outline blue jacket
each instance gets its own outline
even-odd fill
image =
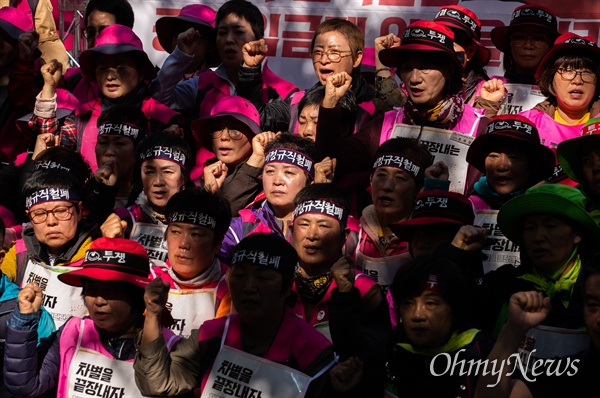
[[[285,238],[289,241],[289,237],[285,237],[273,211],[266,200],[254,204],[248,209],[243,209],[239,211],[240,216],[232,219],[230,226],[223,240],[219,256],[219,260],[223,263],[229,266],[234,252],[234,247],[245,237],[252,233],[275,233]]]
[[[0,367],[4,370],[4,342],[6,338],[6,331],[8,322],[14,309],[17,305],[17,298],[20,288],[14,283],[8,280],[7,276],[0,272]],[[48,312],[42,308],[40,319],[38,324],[37,333],[38,338],[36,344],[39,345],[41,339],[48,338],[55,330],[55,326],[52,318]],[[0,396],[2,396],[4,386],[3,375],[3,371],[0,375]],[[12,360],[20,361],[20,358],[15,358]]]

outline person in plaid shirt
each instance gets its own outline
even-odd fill
[[[98,82],[100,97],[85,103],[80,103],[74,112],[62,118],[56,113],[57,103],[56,98],[62,71],[61,65],[54,60],[40,68],[44,79],[44,86],[37,98],[33,115],[29,121],[29,125],[36,134],[51,133],[60,136],[60,145],[76,148],[89,163],[94,171],[98,168],[95,155],[95,146],[98,134],[97,120],[101,112],[116,103],[138,105],[149,120],[148,131],[162,131],[167,127],[180,124],[179,114],[166,106],[149,97],[146,82],[156,75],[155,68],[144,51],[141,41],[130,28],[120,25],[111,25],[103,30],[98,37],[94,48],[84,51],[80,57],[81,70],[86,80]],[[180,133],[178,126],[173,128],[173,132]]]

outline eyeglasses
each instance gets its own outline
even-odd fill
[[[313,62],[316,62],[321,60],[323,55],[327,55],[325,56],[332,62],[340,62],[341,58],[350,56],[352,54],[346,55],[342,55],[342,53],[352,53],[352,51],[350,50],[338,51],[340,50],[332,50],[324,51],[316,50],[312,52],[312,58]]]
[[[586,83],[591,83],[595,82],[597,77],[594,72],[588,71],[577,71],[573,69],[569,69],[559,68],[557,71],[563,80],[567,81],[571,81],[575,79],[577,75],[580,75],[582,81]]]
[[[45,210],[39,209],[32,212],[27,213],[29,217],[33,224],[40,224],[46,221],[49,214],[51,213],[57,220],[62,221],[70,220],[72,218],[73,214],[71,210],[74,208],[74,204],[70,206],[59,206],[51,210]]]
[[[546,47],[550,45],[549,41],[547,37],[542,35],[533,36],[519,35],[515,35],[510,37],[510,43],[517,47],[521,47],[525,46],[528,41],[536,48],[541,48]]]
[[[97,35],[101,33],[107,26],[101,26],[97,28],[94,26],[88,26],[90,27],[82,28],[82,32],[83,36],[87,39],[93,39],[97,37]]]
[[[241,131],[234,129],[228,128],[230,127],[215,125],[217,126],[210,126],[209,129],[210,134],[213,139],[220,139],[224,131],[227,131],[229,137],[233,140],[238,140],[242,138],[243,134]]]

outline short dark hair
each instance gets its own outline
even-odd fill
[[[84,21],[84,26],[87,26],[88,16],[94,11],[100,11],[114,15],[116,23],[133,29],[134,21],[134,13],[130,3],[126,0],[90,0],[86,7]]]
[[[318,85],[314,87],[305,91],[303,96],[298,105],[298,118],[302,110],[306,106],[316,105],[320,106],[322,104],[325,94],[325,86],[321,85]]]
[[[259,9],[253,4],[245,0],[230,0],[222,5],[217,11],[216,20],[216,27],[218,31],[220,22],[229,15],[233,14],[246,21],[250,24],[256,40],[262,39],[264,36],[264,21],[263,16]]]
[[[455,322],[454,327],[458,330],[463,330],[470,325],[473,311],[472,296],[472,287],[462,269],[454,262],[442,256],[434,255],[416,257],[412,262],[398,270],[389,289],[397,309],[404,299],[420,296],[425,289],[426,284],[430,275],[435,275],[437,279],[437,286],[440,294],[448,303],[452,309]]]
[[[187,211],[191,211],[202,212],[214,217],[216,221],[214,242],[216,245],[221,243],[229,227],[232,216],[230,205],[228,200],[219,193],[212,193],[197,187],[185,189],[174,194],[169,200],[166,206],[165,214],[168,221],[174,212]]]
[[[83,197],[83,186],[75,177],[72,172],[59,169],[54,170],[39,170],[34,172],[28,177],[23,186],[22,191],[23,197],[26,198],[35,192],[41,190],[48,188],[52,188],[65,189],[76,193],[82,201]]]
[[[286,239],[279,235],[274,233],[253,233],[243,238],[234,248],[234,253],[241,251],[248,250],[263,251],[272,256],[280,256],[282,260],[276,270],[282,277],[282,286],[281,293],[285,293],[292,285],[294,279],[295,267],[298,261],[298,255],[295,249]],[[237,266],[232,263],[231,268]]]
[[[556,94],[553,85],[554,77],[559,68],[563,67],[575,69],[587,69],[592,71],[596,77],[596,84],[594,96],[592,102],[600,96],[600,84],[598,84],[598,78],[600,78],[600,66],[598,62],[587,56],[580,54],[569,54],[558,57],[551,65],[549,62],[543,70],[538,81],[538,86],[543,94],[548,97],[549,101],[555,105],[556,105]]]
[[[140,132],[138,136],[134,141],[134,145],[137,146],[140,142],[148,133],[148,119],[139,106],[127,104],[115,104],[102,111],[97,121],[98,128],[102,124],[108,121],[108,122],[120,124],[130,124],[140,128]]]
[[[265,148],[265,153],[278,148],[292,149],[308,156],[314,160],[317,155],[316,151],[315,142],[311,140],[294,134],[286,133],[282,133],[272,141],[267,144]]]
[[[306,155],[316,162],[317,153],[316,149],[315,142],[307,138],[302,137],[298,135],[287,133],[283,133],[267,144],[264,152],[267,153],[272,150],[280,148],[291,149]],[[306,173],[306,185],[310,184],[312,180],[310,176]]]
[[[39,153],[34,162],[42,162],[53,161],[69,169],[73,176],[75,176],[80,184],[84,185],[92,175],[92,171],[88,162],[84,160],[80,152],[78,152],[74,149],[62,146],[54,146],[46,149]]]
[[[295,207],[306,201],[311,200],[325,199],[336,203],[344,208],[348,212],[351,210],[350,201],[346,192],[338,187],[328,183],[317,183],[306,186],[296,196],[294,200]],[[347,226],[347,222],[340,222],[342,232],[344,233]]]
[[[305,91],[304,95],[300,101],[298,105],[298,119],[303,108],[306,106],[310,106],[315,105],[319,106],[322,104],[325,94],[325,86],[321,85],[316,85],[310,89]],[[343,110],[346,110],[351,112],[355,112],[357,107],[356,103],[356,99],[354,93],[349,89],[344,96],[340,99],[339,104]]]
[[[182,174],[187,184],[190,180],[189,172],[194,162],[193,156],[189,146],[181,137],[168,133],[156,133],[158,134],[153,134],[143,139],[137,147],[136,152],[136,170],[141,170],[142,161],[140,155],[146,152],[150,149],[156,146],[163,146],[172,148],[180,151],[185,155],[184,168],[181,168]]]
[[[417,139],[402,137],[396,137],[386,141],[376,150],[374,158],[377,159],[383,154],[388,153],[395,153],[403,155],[418,163],[424,170],[433,164],[433,157],[429,151],[427,145],[420,143]],[[417,188],[421,187],[424,183],[421,181],[417,181]]]

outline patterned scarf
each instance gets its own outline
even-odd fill
[[[295,274],[295,279],[296,288],[302,300],[310,304],[316,304],[321,301],[328,289],[332,281],[332,277],[330,271],[328,271],[320,275],[313,277],[304,277],[300,272],[299,268],[297,268]]]
[[[460,93],[446,98],[431,109],[423,111],[416,107],[409,98],[404,106],[403,123],[410,125],[425,125],[435,127],[447,128],[455,123],[464,112],[464,99]]]

